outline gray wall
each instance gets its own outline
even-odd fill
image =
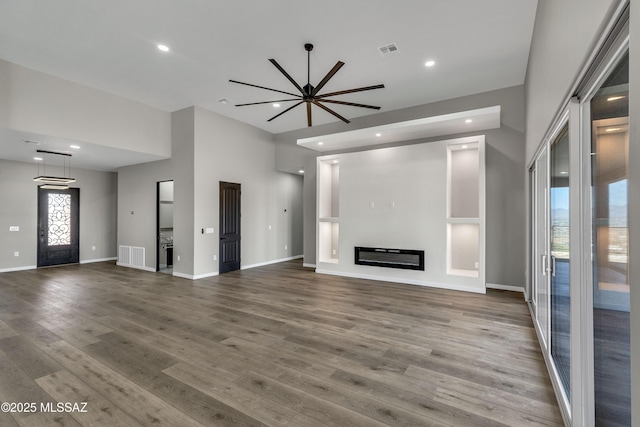
[[[195,179],[194,208],[195,226],[194,230],[195,276],[218,270],[218,261],[213,261],[213,255],[218,255],[219,229],[219,181],[239,183],[242,187],[241,205],[242,213],[241,227],[242,237],[242,267],[300,255],[301,247],[301,236],[299,231],[291,229],[293,223],[300,224],[299,219],[292,218],[301,213],[293,207],[301,205],[296,200],[300,198],[300,185],[294,182],[300,179],[289,174],[275,172],[275,150],[272,134],[201,108],[195,108]],[[215,227],[215,234],[201,234],[201,228]]]
[[[598,40],[612,8],[618,4],[620,0],[539,0],[526,77],[525,89],[526,99],[526,121],[527,125],[526,140],[527,148],[526,155],[527,163],[531,160],[542,140],[569,94],[573,83],[577,81],[580,70],[587,62]]]
[[[198,107],[192,107],[172,113],[172,159],[127,167],[119,169],[118,218],[118,244],[146,247],[146,267],[155,269],[156,205],[156,181],[174,180],[174,274],[195,278],[217,273],[219,264],[213,257],[218,255],[219,229],[219,181],[240,183],[242,187],[242,267],[265,263],[302,255],[302,177],[275,171],[275,150],[271,134]],[[210,234],[200,232],[204,228],[214,228],[215,232]]]
[[[145,247],[145,266],[155,269],[156,256],[155,252],[156,238],[156,186],[158,181],[172,180],[171,160],[165,160],[120,168],[117,175],[118,183],[117,208],[118,234],[117,241],[118,245]],[[176,206],[174,200],[174,211]]]
[[[350,124],[334,123],[276,135],[276,166],[279,170],[290,171],[303,165],[305,170],[304,195],[304,263],[310,265],[315,264],[316,254],[315,230],[316,216],[316,172],[315,158],[319,153],[296,146],[296,139],[361,128],[497,105],[502,107],[500,128],[483,132],[486,137],[486,282],[494,284],[525,287],[525,256],[526,238],[525,195],[524,86],[516,86],[494,91],[354,119]],[[405,142],[414,143],[434,141],[475,134],[448,135],[444,137]]]
[[[0,60],[0,127],[71,139],[124,149],[134,149],[139,152],[155,154],[167,158],[171,152],[170,127],[170,113],[133,101],[98,90]]]
[[[28,163],[0,160],[0,200],[4,201],[0,205],[0,270],[6,270],[35,267],[37,263],[37,186],[33,179],[36,174],[36,166]],[[117,178],[115,173],[91,171],[82,169],[72,169],[72,175],[78,180],[72,186],[80,189],[80,262],[87,262],[112,258],[116,257],[116,206]],[[9,232],[9,226],[20,226],[20,232]],[[14,256],[15,251],[19,252],[19,257]]]

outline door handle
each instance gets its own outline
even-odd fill
[[[551,261],[550,270],[553,278],[554,277],[556,276],[556,259],[555,255],[550,257]]]
[[[547,273],[547,257],[546,255],[542,255],[541,257],[542,259],[542,263],[541,261],[542,267],[542,274],[544,277]]]

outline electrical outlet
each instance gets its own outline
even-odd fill
[[[268,230],[271,230],[272,228],[272,226],[270,225],[268,225]]]
[[[177,255],[176,261],[177,260],[179,262],[181,260],[180,255]]]
[[[19,252],[17,251],[14,252],[14,257],[19,257]]]
[[[96,250],[96,246],[92,246],[92,251],[95,251]]]
[[[479,268],[479,262],[475,262],[475,268]]]
[[[337,252],[334,248],[332,251],[332,255],[336,255],[337,253]]]
[[[217,255],[213,255],[213,260],[216,261],[217,261]]]
[[[15,232],[19,231],[19,226],[10,226],[9,229],[10,232]]]
[[[284,250],[287,250],[288,249],[288,245],[284,245]]]

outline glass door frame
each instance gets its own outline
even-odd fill
[[[587,72],[576,89],[577,96],[569,99],[557,117],[529,165],[530,193],[529,197],[531,222],[530,227],[529,285],[531,310],[536,331],[565,423],[571,426],[595,426],[594,336],[592,244],[591,145],[592,128],[590,102],[596,91],[619,61],[629,51],[629,38],[628,23],[623,16],[618,16],[622,22]],[[538,268],[550,268],[536,262],[541,256],[550,254],[550,245],[544,245],[545,253],[541,255],[537,230],[539,226],[549,229],[548,206],[545,218],[539,218],[537,206],[541,202],[536,184],[545,180],[537,175],[542,172],[550,173],[549,165],[550,147],[558,133],[568,121],[569,127],[569,163],[571,180],[569,186],[570,210],[569,226],[570,256],[571,388],[571,405],[567,400],[553,363],[549,331],[540,331],[541,325],[537,320],[538,308],[533,294],[538,286],[550,286],[548,272],[543,283],[536,282],[539,276]],[[546,168],[536,168],[536,162],[546,153]],[[547,193],[550,185],[547,175]]]
[[[580,292],[580,299],[574,308],[572,300],[572,310],[580,323],[579,335],[576,335],[571,347],[579,349],[579,361],[575,361],[576,368],[572,375],[572,388],[580,393],[581,404],[575,408],[573,416],[576,421],[573,425],[595,425],[595,383],[594,316],[593,312],[594,296],[594,288],[592,258],[592,184],[591,179],[592,167],[591,144],[592,133],[591,108],[590,103],[600,86],[615,66],[629,50],[628,20],[609,47],[609,52],[600,60],[590,78],[578,93],[580,99],[575,114],[579,119],[582,137],[576,147],[577,155],[573,156],[572,165],[580,168],[579,187],[573,189],[575,202],[578,207],[574,220],[578,226],[570,237],[572,241],[579,242],[579,249],[575,251],[578,257],[574,266],[577,276],[576,292]]]

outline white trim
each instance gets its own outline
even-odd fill
[[[188,277],[192,280],[196,280],[211,277],[218,276],[219,274],[219,272],[209,272],[211,273],[198,274],[200,275],[195,275]],[[175,274],[175,273],[172,275],[179,277],[183,277],[183,276],[178,275],[181,273]],[[188,275],[183,275],[186,276]],[[188,278],[186,277],[183,278]]]
[[[303,263],[303,267],[308,268],[314,268],[314,269],[318,266],[315,264],[307,263]]]
[[[137,266],[130,264],[125,264],[117,262],[116,263],[117,267],[118,266],[131,268],[145,271],[152,272],[156,272],[155,268],[148,267],[144,266]]]
[[[117,260],[117,257],[108,257],[110,258],[91,259],[85,260],[81,260],[80,263],[81,264],[97,263],[100,262],[113,261]]]
[[[190,280],[194,280],[194,278],[195,276],[187,274],[177,272],[173,271],[175,272],[172,272],[172,276],[176,277]]]
[[[303,258],[303,255],[297,255],[290,257],[284,258],[268,261],[254,264],[243,266],[241,266],[241,270],[249,269],[268,265],[284,262],[293,260]]]
[[[284,262],[302,258],[304,255],[298,255],[290,257],[269,261],[245,266],[241,266],[241,270],[243,270],[262,266]],[[192,280],[197,280],[210,277],[218,276],[219,272],[215,271],[217,272],[213,272],[196,275],[191,275],[177,272],[173,272],[172,275],[176,277]]]
[[[37,269],[37,266],[33,265],[35,266],[28,266],[16,267],[10,268],[0,269],[0,273],[10,272],[19,271],[30,270]]]
[[[441,283],[430,282],[407,279],[401,279],[390,277],[379,276],[358,274],[358,273],[341,272],[330,270],[316,269],[316,273],[321,274],[333,275],[347,277],[378,281],[397,283],[404,284],[421,286],[444,289],[484,294],[486,293],[486,288],[479,288]]]
[[[489,289],[502,290],[516,292],[521,293],[525,293],[526,297],[526,293],[524,287],[511,285],[507,285],[490,283],[486,283],[486,288]]]

